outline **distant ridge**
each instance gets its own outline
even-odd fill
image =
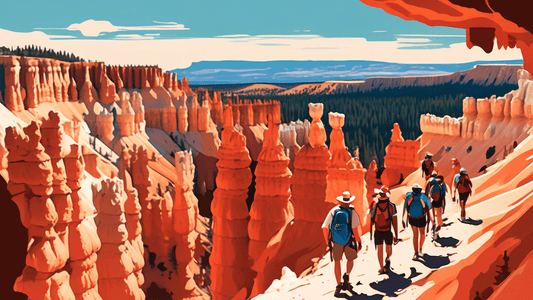
[[[191,85],[236,85],[258,83],[278,85],[292,83],[314,83],[341,80],[363,80],[373,77],[405,77],[445,75],[471,69],[478,65],[494,65],[498,64],[511,65],[521,65],[523,60],[514,60],[510,61],[480,61],[458,64],[405,64],[371,61],[271,61],[263,62],[241,61],[204,61],[196,63],[185,69],[176,69],[169,72],[177,73],[179,79],[186,76]]]
[[[472,88],[497,87],[516,86],[517,82],[517,71],[523,66],[517,65],[477,65],[472,69],[445,75],[421,76],[399,77],[373,77],[365,80],[353,81],[342,81],[338,80],[319,83],[305,83],[290,87],[284,87],[273,84],[253,84],[246,86],[240,86],[234,89],[222,89],[235,94],[246,95],[264,95],[262,96],[295,95],[305,94],[312,95],[329,95],[353,93],[364,93],[398,91],[407,90],[414,88],[431,88],[436,89],[450,87],[459,88],[457,87]]]

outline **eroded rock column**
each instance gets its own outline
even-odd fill
[[[193,192],[193,182],[195,169],[191,152],[183,151],[175,153],[175,163],[177,175],[176,190],[172,213],[173,222],[172,226],[173,230],[173,238],[176,244],[175,253],[175,260],[177,264],[178,282],[178,286],[176,287],[177,297],[189,299],[201,296],[198,292],[196,284],[193,278],[193,274],[190,269],[189,265],[193,259],[195,248],[195,241],[192,233],[195,229],[198,218],[198,201]]]
[[[96,211],[93,205],[86,200],[82,199],[81,188],[85,163],[81,152],[81,148],[78,144],[73,144],[68,155],[63,158],[67,179],[67,185],[72,191],[71,195],[73,211],[72,214],[72,221],[69,225],[69,265],[72,270],[70,281],[72,289],[76,296],[76,300],[85,299],[102,299],[98,292],[98,273],[96,268],[97,254],[101,247],[101,243],[97,233],[94,217]]]
[[[95,186],[92,187],[95,194],[94,200],[96,208],[99,214],[97,223],[98,229],[98,234],[102,242],[102,246],[99,252],[97,261],[99,292],[104,300],[111,299],[133,299],[138,300],[145,299],[144,293],[139,287],[137,278],[133,272],[135,268],[132,256],[132,247],[128,239],[128,232],[126,228],[126,220],[124,212],[124,207],[127,197],[124,192],[123,181],[115,177],[114,179],[101,180],[101,189],[97,192]]]
[[[250,214],[251,219],[248,225],[248,232],[250,237],[249,252],[250,257],[255,260],[260,256],[274,234],[286,224],[292,217],[292,205],[290,202],[290,181],[292,174],[288,167],[290,160],[285,154],[284,148],[279,139],[279,125],[273,123],[272,115],[269,115],[269,120],[268,129],[264,133],[263,147],[258,157],[258,163],[255,170],[256,182],[256,191],[253,203],[251,207]]]
[[[369,207],[366,197],[366,183],[364,179],[366,172],[359,160],[351,157],[350,153],[347,151],[342,130],[345,118],[344,114],[329,112],[329,122],[332,128],[330,136],[330,151],[332,155],[331,159],[328,163],[327,171],[328,175],[327,180],[326,201],[333,205],[337,205],[336,197],[342,195],[343,191],[348,191],[357,198],[352,202],[358,215],[362,218],[366,213]]]
[[[21,214],[21,220],[23,225],[28,228],[29,245],[25,268],[22,275],[15,281],[14,290],[28,295],[29,299],[43,299],[43,295],[49,295],[50,299],[75,299],[70,283],[70,275],[63,269],[68,259],[68,247],[58,235],[54,227],[59,219],[58,212],[50,196],[53,191],[53,170],[50,157],[44,152],[44,148],[41,143],[41,133],[38,125],[34,120],[30,125],[24,128],[24,132],[19,132],[17,127],[10,127],[6,129],[5,145],[9,151],[8,160],[8,171],[10,179],[8,186],[12,199],[17,205]]]
[[[232,110],[231,106],[226,106],[224,112],[224,129],[222,133],[222,145],[219,151],[217,167],[219,171],[216,181],[217,185],[211,207],[213,215],[213,247],[210,259],[213,299],[230,299],[245,287],[249,290],[251,286],[252,278],[250,271],[250,263],[248,259],[248,246],[249,240],[247,231],[249,219],[248,209],[246,203],[248,187],[251,183],[252,176],[249,166],[252,160],[246,147],[246,138],[241,131],[235,130],[233,123]]]

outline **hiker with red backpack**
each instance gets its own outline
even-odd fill
[[[457,191],[459,193],[459,197],[461,209],[461,216],[460,220],[463,221],[466,217],[466,213],[465,208],[468,197],[472,195],[472,183],[469,177],[465,168],[461,168],[459,174],[455,175],[454,180],[454,188],[452,192],[454,199]]]
[[[357,253],[361,250],[362,245],[360,235],[360,220],[358,215],[355,211],[353,205],[349,205],[354,201],[355,196],[350,196],[350,191],[345,191],[342,195],[336,198],[339,205],[330,210],[322,226],[324,237],[329,246],[331,258],[335,262],[334,267],[337,284],[335,292],[335,296],[339,296],[342,289],[353,291],[353,287],[349,282],[349,275],[354,265],[354,261],[357,257]],[[341,260],[344,253],[347,260],[346,271],[342,278],[343,282],[341,284]]]
[[[436,168],[436,163],[432,161],[432,159],[433,155],[430,152],[426,152],[426,154],[421,166],[422,172],[422,177],[428,180],[431,175]]]
[[[422,249],[425,239],[425,235],[424,230],[426,226],[428,216],[432,224],[434,224],[434,219],[431,204],[428,197],[423,193],[420,185],[415,183],[412,187],[412,192],[406,193],[403,214],[402,224],[405,229],[410,223],[413,233],[413,241],[414,253],[413,260],[419,259],[422,255]]]
[[[389,199],[390,195],[388,187],[383,186],[379,189],[374,190],[377,194],[377,201],[373,201],[370,208],[371,221],[370,224],[370,240],[374,236],[375,245],[377,250],[378,259],[380,266],[379,274],[384,274],[390,272],[390,258],[392,254],[392,245],[398,243],[398,233],[397,210],[395,205]],[[383,253],[383,243],[386,243],[386,255],[385,264],[384,266]],[[393,237],[392,230],[394,228],[394,235]],[[375,231],[372,230],[374,226]]]

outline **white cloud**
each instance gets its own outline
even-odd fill
[[[395,34],[395,36],[415,37],[458,37],[465,38],[465,36],[463,35],[438,35],[432,34],[434,35],[428,34]]]
[[[98,21],[90,19],[85,21],[81,23],[75,23],[70,25],[66,28],[35,28],[38,29],[69,30],[70,31],[80,31],[84,36],[89,37],[96,37],[103,33],[107,32],[130,31],[150,31],[173,30],[189,30],[189,28],[185,28],[184,25],[173,22],[164,22],[152,21],[155,23],[160,25],[138,26],[114,26],[111,22],[107,21]]]
[[[35,45],[69,52],[86,59],[103,61],[111,65],[158,65],[165,70],[189,67],[192,62],[234,60],[257,61],[286,60],[367,60],[402,63],[460,63],[476,61],[513,60],[522,58],[520,49],[498,50],[496,44],[491,54],[487,54],[479,47],[468,49],[464,42],[452,44],[448,47],[436,49],[415,49],[405,48],[406,44],[395,41],[368,41],[363,38],[328,38],[317,36],[308,36],[302,39],[299,35],[285,36],[280,35],[222,38],[212,38],[117,40],[71,39],[54,40],[42,32],[20,33],[0,29],[0,39],[5,47],[31,45]],[[263,46],[259,44],[275,44],[280,43],[289,45],[281,47]]]
[[[126,34],[122,35],[116,35],[115,38],[118,39],[136,40],[143,40],[150,39],[154,39],[154,37],[152,36],[142,36],[138,34]]]
[[[419,39],[411,38],[397,38],[396,40],[401,43],[427,43],[432,41],[430,39],[418,38]]]
[[[373,33],[384,33],[388,31],[386,31],[373,31]]]

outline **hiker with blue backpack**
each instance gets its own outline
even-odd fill
[[[353,290],[352,286],[349,282],[349,275],[352,270],[354,265],[354,261],[357,257],[357,253],[361,250],[362,245],[360,235],[360,220],[358,215],[355,211],[353,205],[349,205],[354,201],[355,196],[351,196],[349,191],[345,191],[342,195],[336,198],[339,205],[330,210],[322,226],[324,237],[329,246],[331,258],[335,262],[334,267],[337,284],[335,292],[335,296],[339,296],[342,290]],[[341,284],[341,260],[344,253],[347,260],[346,271],[342,278],[343,282]]]
[[[438,233],[443,225],[443,214],[445,210],[446,203],[445,199],[447,191],[446,186],[444,182],[444,176],[440,175],[436,175],[433,180],[430,181],[426,187],[425,193],[430,199],[434,217],[436,222],[434,226],[436,226],[434,233],[435,237],[438,237]]]
[[[374,239],[378,257],[378,259],[380,266],[379,274],[387,274],[390,270],[390,258],[392,255],[392,245],[398,243],[398,231],[397,210],[395,205],[389,200],[390,194],[389,189],[383,185],[380,189],[375,189],[374,191],[377,195],[376,201],[373,201],[370,208],[370,237],[371,241],[373,235]],[[386,243],[386,256],[385,263],[384,265],[383,252],[383,244]],[[392,229],[394,229],[394,235],[393,237]],[[372,231],[374,227],[376,231]]]
[[[425,235],[424,231],[429,217],[433,225],[434,223],[433,213],[431,209],[432,207],[428,197],[423,193],[420,185],[415,183],[412,187],[412,192],[406,193],[403,213],[402,224],[405,229],[410,223],[413,233],[413,242],[414,252],[413,261],[421,258],[422,254],[422,249],[425,239]]]

